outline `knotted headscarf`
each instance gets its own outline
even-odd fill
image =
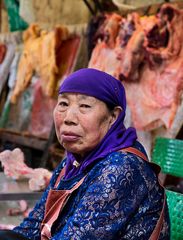
[[[110,153],[133,145],[137,137],[136,132],[134,128],[130,128],[126,129],[124,125],[125,112],[126,108],[126,99],[125,90],[121,82],[110,75],[104,72],[95,69],[88,68],[84,69],[81,69],[73,73],[65,79],[61,85],[59,90],[59,94],[66,93],[78,93],[83,94],[97,98],[105,103],[110,106],[121,106],[122,110],[114,124],[111,127],[100,143],[91,151],[84,157],[79,160],[80,166],[78,167],[74,166],[73,163],[76,160],[74,154],[67,152],[67,159],[66,164],[65,179],[67,179],[85,171],[92,164],[102,158],[106,157]]]

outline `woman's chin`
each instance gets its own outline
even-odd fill
[[[79,149],[75,146],[74,147],[74,143],[63,143],[62,145],[66,151],[73,153],[73,154],[82,155],[81,153],[83,151]]]

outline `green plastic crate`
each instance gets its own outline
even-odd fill
[[[166,193],[168,206],[170,218],[171,230],[171,240],[183,240],[183,194],[175,192],[168,190],[166,190]]]
[[[155,144],[153,149],[152,158],[152,162],[154,162],[158,164],[161,168],[163,173],[168,174],[179,177],[183,177],[183,140],[172,139],[164,138],[158,138],[155,140]]]

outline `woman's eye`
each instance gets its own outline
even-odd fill
[[[91,106],[86,104],[81,104],[80,107],[85,108],[91,108]]]
[[[58,105],[62,107],[65,107],[69,105],[65,102],[59,102],[59,104]]]
[[[68,105],[68,104],[69,103],[62,101],[58,103],[57,106],[57,110],[60,111],[65,111],[67,109]]]

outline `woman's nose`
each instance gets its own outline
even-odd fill
[[[72,107],[68,108],[65,114],[64,123],[68,125],[75,124],[73,125],[77,125],[78,121],[78,110],[76,108]]]

